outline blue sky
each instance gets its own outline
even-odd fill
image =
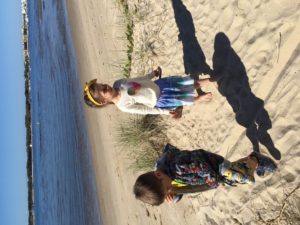
[[[1,86],[0,91],[1,102],[0,107],[0,174],[0,224],[7,225],[17,225],[28,224],[27,195],[26,157],[25,121],[24,123],[25,111],[24,78],[22,34],[21,0],[0,0],[0,82]]]

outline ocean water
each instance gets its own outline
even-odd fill
[[[34,196],[35,225],[73,225],[102,224],[99,212],[99,206],[96,193],[95,177],[92,165],[90,148],[85,124],[81,93],[76,65],[75,51],[73,47],[65,0],[30,0],[28,4],[29,36],[29,47],[31,75],[32,120]]]

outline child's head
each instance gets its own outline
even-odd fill
[[[101,107],[105,105],[110,102],[111,97],[112,99],[113,92],[113,88],[110,86],[106,84],[103,84],[97,83],[97,79],[94,79],[87,83],[84,90],[84,100],[87,105],[91,107]]]
[[[167,175],[160,171],[153,171],[141,175],[138,177],[135,183],[134,188],[133,190],[136,197],[138,199],[146,203],[153,205],[159,205],[163,203],[165,199],[166,195],[171,188],[171,180]]]

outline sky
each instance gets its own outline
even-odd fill
[[[0,225],[19,225],[28,224],[27,189],[26,162],[27,158],[26,151],[25,108],[24,81],[23,51],[22,38],[22,27],[21,0],[0,0],[0,93],[1,102],[0,107],[0,190]]]

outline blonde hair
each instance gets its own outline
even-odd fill
[[[105,99],[100,97],[94,98],[96,97],[92,96],[97,102],[102,103],[101,105],[95,105],[95,103],[93,103],[86,92],[85,90],[84,93],[84,97],[83,97],[86,104],[87,105],[90,107],[94,108],[98,108],[102,107],[101,108],[106,105],[105,100]],[[90,94],[93,95],[91,94],[95,91],[95,87],[96,83],[94,83],[89,86],[89,87]]]

